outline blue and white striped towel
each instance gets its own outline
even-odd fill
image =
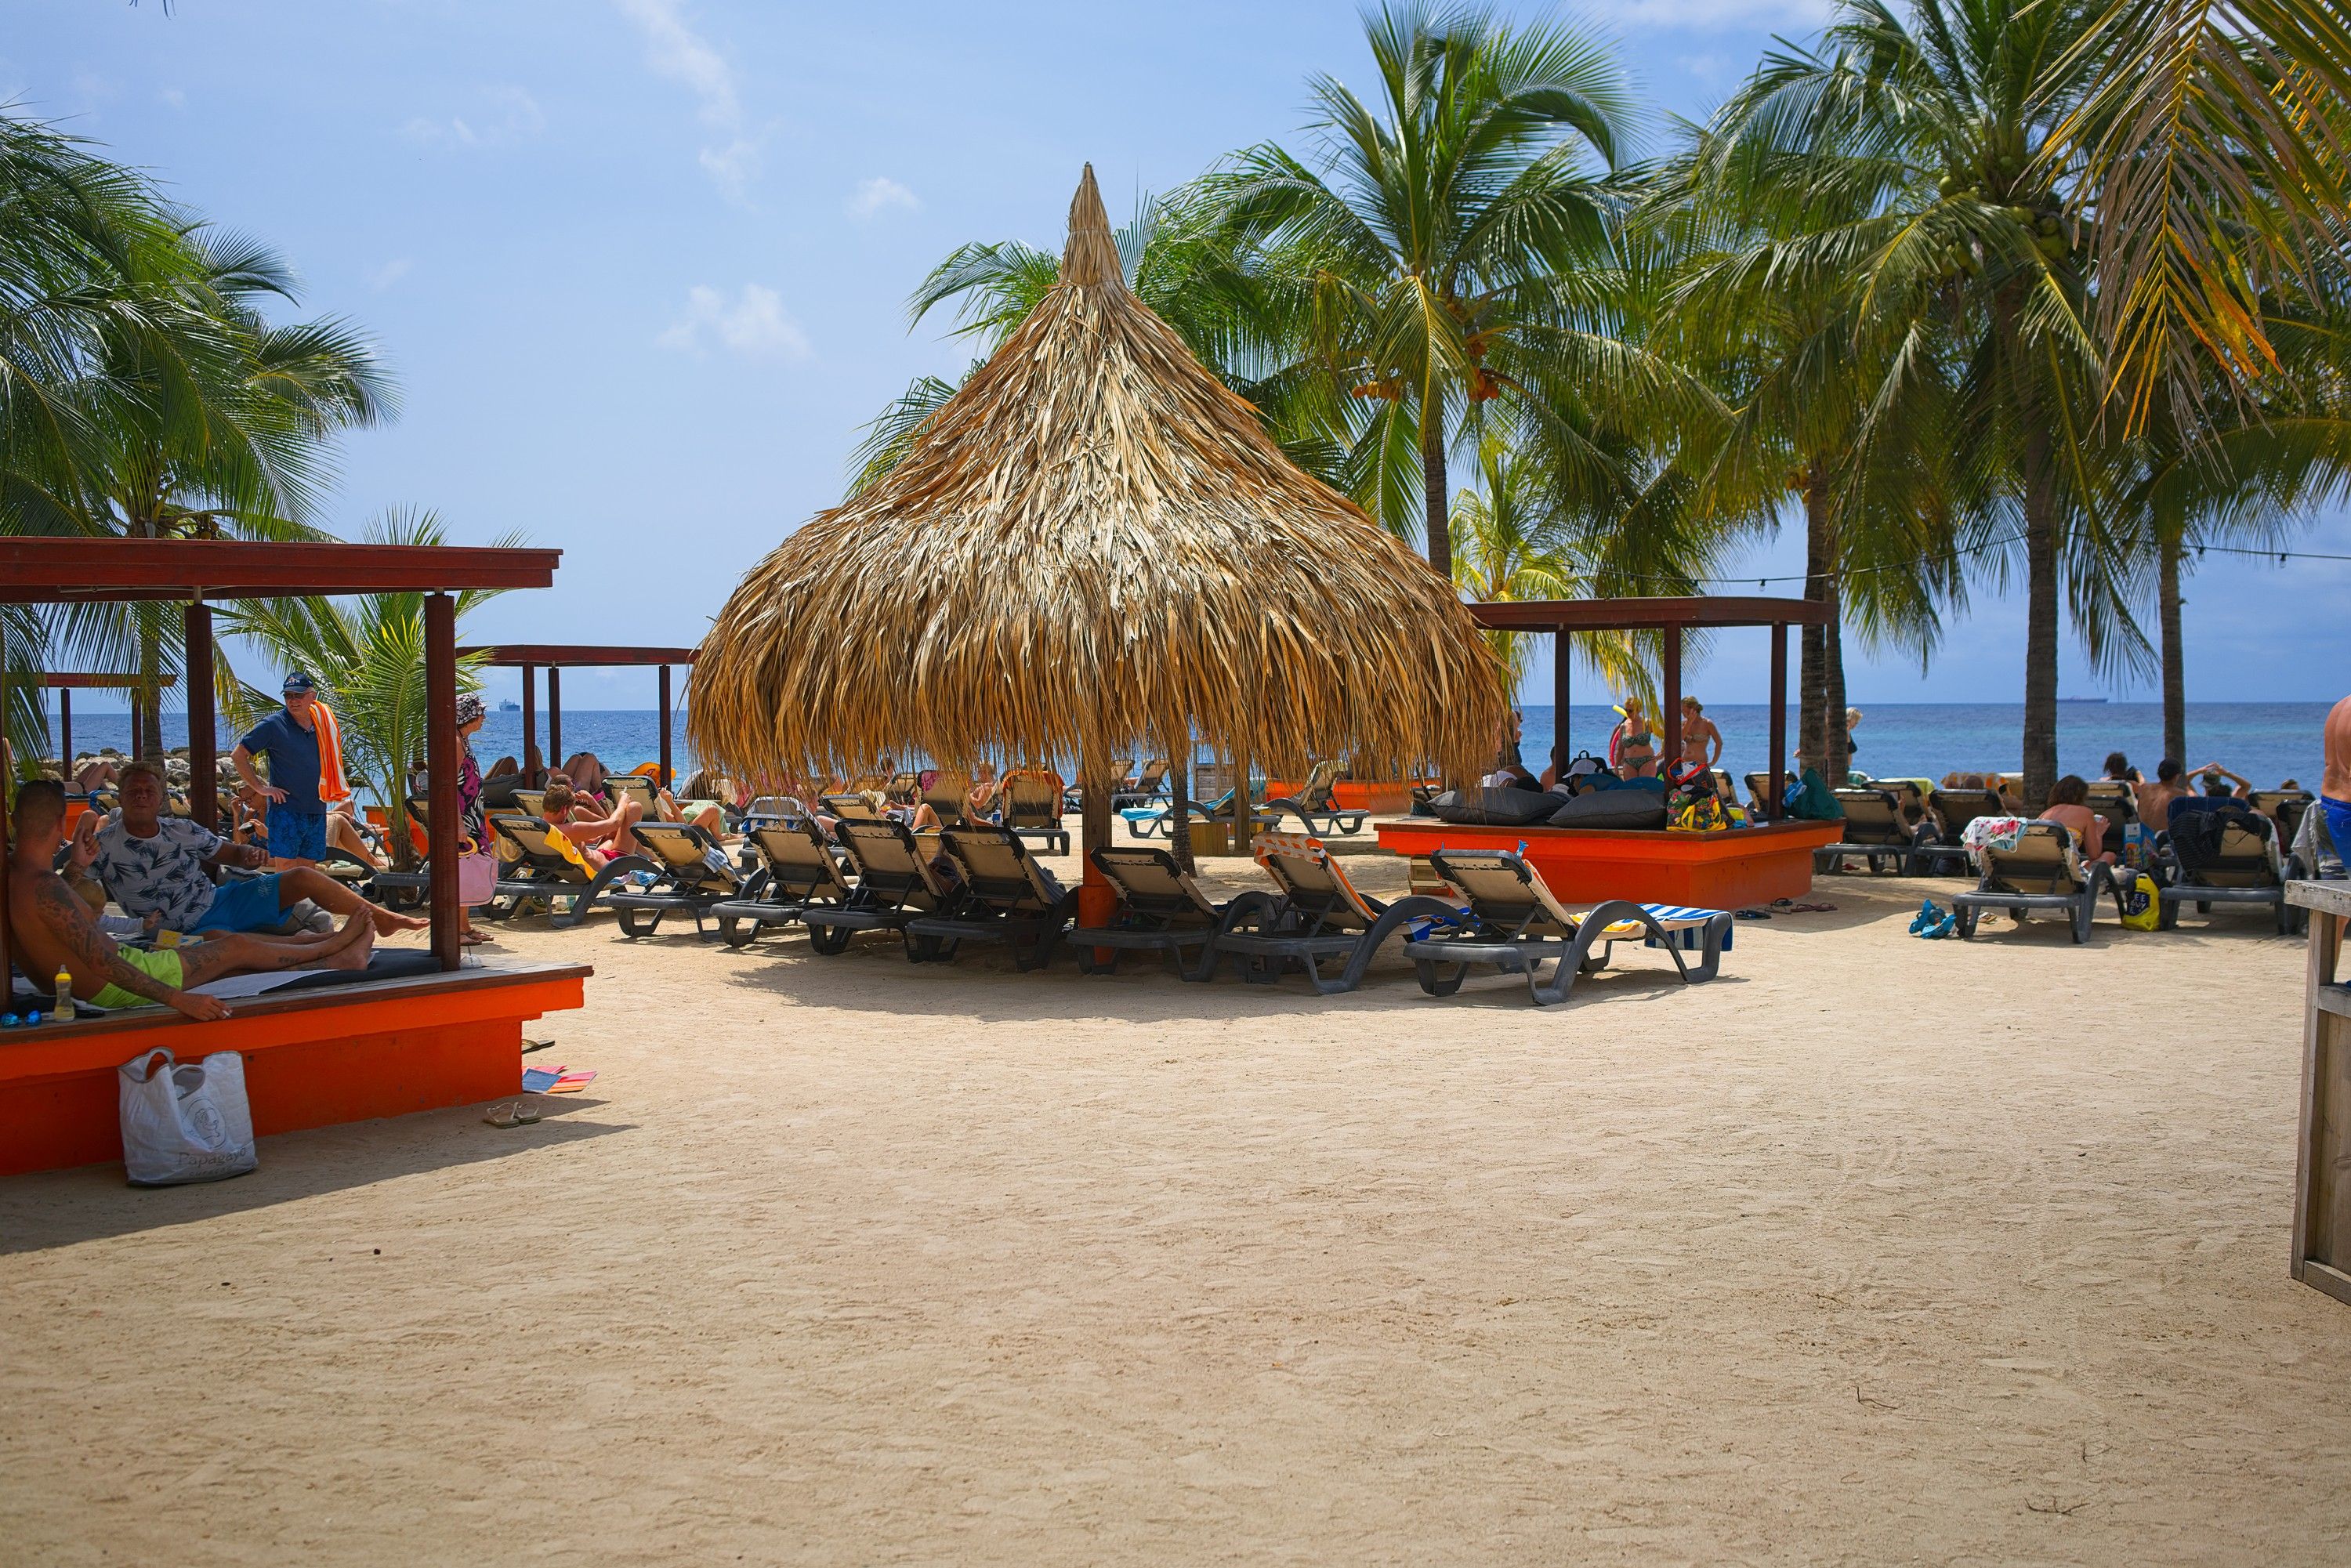
[[[1705,927],[1708,922],[1720,917],[1723,912],[1696,907],[1644,904],[1643,908],[1653,919],[1667,926],[1677,946],[1683,951],[1703,951]],[[1731,950],[1734,930],[1725,929],[1721,944],[1722,951]],[[1645,946],[1655,947],[1659,945],[1656,936],[1644,935]]]

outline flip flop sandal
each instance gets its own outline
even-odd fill
[[[543,1119],[545,1113],[543,1107],[518,1102],[514,1107],[511,1125],[526,1125],[536,1124]]]
[[[526,1039],[522,1047],[521,1054],[528,1054],[552,1048],[556,1042],[552,1038],[540,1040]]]
[[[517,1114],[519,1108],[516,1103],[505,1103],[493,1107],[482,1119],[486,1124],[501,1130],[510,1129],[521,1124]]]

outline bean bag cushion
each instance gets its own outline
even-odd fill
[[[1430,813],[1440,820],[1459,824],[1520,826],[1543,820],[1556,809],[1558,797],[1545,792],[1496,788],[1447,791],[1430,801]]]
[[[1662,794],[1635,787],[1598,790],[1573,798],[1559,807],[1547,821],[1547,826],[1567,828],[1662,830],[1667,826],[1667,811]]]

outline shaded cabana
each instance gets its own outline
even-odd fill
[[[215,541],[0,538],[0,602],[51,604],[146,601],[183,602],[191,809],[200,823],[218,820],[212,601],[241,599],[402,592],[423,593],[431,827],[431,972],[241,1000],[229,1019],[196,1023],[159,1009],[47,1025],[0,1048],[0,1174],[106,1159],[117,1150],[115,1068],[146,1047],[168,1047],[184,1058],[227,1049],[244,1053],[256,1132],[268,1133],[479,1100],[515,1088],[522,1020],[582,1002],[583,965],[531,965],[460,969],[455,591],[549,587],[561,552],[552,549]],[[7,936],[7,835],[0,832],[0,954],[12,954]],[[5,709],[6,649],[0,646],[0,709]]]
[[[672,786],[673,665],[693,665],[699,651],[692,648],[580,644],[503,644],[461,649],[459,654],[475,657],[486,665],[517,668],[521,671],[522,713],[525,755],[536,740],[536,671],[543,666],[547,670],[549,744],[543,759],[547,767],[557,768],[562,763],[560,670],[564,667],[655,666],[658,670],[658,760],[661,788]]]
[[[152,686],[166,690],[176,685],[177,676],[164,674],[152,683],[139,675],[108,673],[49,671],[39,675],[31,683],[36,686],[56,691],[58,697],[59,754],[69,778],[73,759],[71,693],[76,690],[123,690],[131,694],[132,748],[134,755],[141,732],[139,694]]]
[[[1083,789],[1086,847],[1108,842],[1113,763],[1145,754],[1188,757],[1194,736],[1247,776],[1251,762],[1301,771],[1317,756],[1351,756],[1359,768],[1473,777],[1489,761],[1507,706],[1503,673],[1448,581],[1337,492],[1296,467],[1266,434],[1253,408],[1203,369],[1179,337],[1129,291],[1090,168],[1077,189],[1060,280],[998,350],[926,422],[898,465],[858,496],[800,528],[743,580],[702,644],[688,727],[698,757],[739,776],[860,774],[908,749],[946,763],[1071,761]]]
[[[1827,606],[1807,600],[1753,596],[1687,596],[1481,602],[1470,608],[1477,623],[1486,629],[1554,634],[1554,765],[1563,768],[1570,759],[1567,717],[1572,680],[1572,637],[1573,633],[1655,631],[1660,633],[1663,758],[1677,760],[1681,754],[1681,668],[1685,639],[1691,631],[1757,627],[1770,628],[1771,670],[1769,691],[1771,799],[1766,801],[1767,814],[1775,821],[1783,814],[1786,718],[1787,634],[1789,626],[1826,623]]]

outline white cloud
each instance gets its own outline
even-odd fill
[[[731,300],[722,289],[699,285],[690,290],[685,312],[655,340],[664,347],[700,354],[715,344],[736,355],[797,361],[808,359],[812,351],[804,330],[783,308],[778,292],[758,284],[746,284]]]
[[[714,137],[698,153],[701,165],[729,197],[739,200],[760,170],[760,139],[747,129],[730,61],[686,24],[682,14],[682,0],[614,0],[621,12],[638,26],[647,46],[645,64],[657,76],[682,85],[698,101],[697,119]]]
[[[480,95],[481,108],[470,117],[455,114],[444,120],[413,117],[402,127],[402,136],[421,145],[438,147],[493,147],[511,144],[537,135],[544,129],[544,115],[533,96],[521,87],[507,86],[484,89]]]
[[[367,284],[372,291],[381,292],[394,285],[413,269],[412,258],[403,256],[392,259],[369,271],[366,276]]]
[[[909,212],[920,211],[921,203],[909,188],[890,178],[878,176],[860,182],[847,209],[852,216],[862,221],[869,220],[886,210],[900,209]]]

